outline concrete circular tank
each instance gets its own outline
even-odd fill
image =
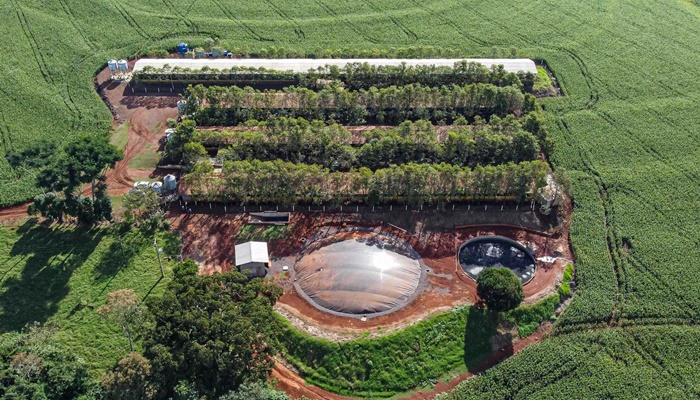
[[[338,233],[310,244],[295,264],[295,290],[317,309],[336,315],[357,318],[384,315],[399,309],[412,301],[419,291],[424,276],[423,265],[419,256],[409,245],[393,235],[364,231]]]
[[[472,239],[462,244],[459,249],[457,255],[459,263],[462,269],[467,275],[476,280],[480,272],[485,268],[500,267],[510,268],[524,285],[534,277],[536,262],[531,252],[518,242],[502,236],[481,236]]]

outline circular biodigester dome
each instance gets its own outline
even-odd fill
[[[406,305],[415,297],[421,281],[423,268],[419,255],[406,243],[392,235],[369,232],[343,232],[312,243],[295,265],[296,288],[300,295],[318,309],[335,315],[355,317],[370,317],[382,315],[392,312]]]
[[[535,267],[536,263],[530,251],[517,242],[507,238],[499,236],[481,236],[470,240],[461,245],[458,254],[458,259],[461,267],[464,272],[471,277],[476,280],[480,272],[485,268],[498,267],[503,267],[511,269],[520,280],[524,284],[530,281],[535,275]]]

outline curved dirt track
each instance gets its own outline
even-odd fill
[[[117,163],[115,168],[109,170],[106,175],[109,194],[113,196],[121,195],[127,192],[132,188],[135,181],[148,177],[156,177],[155,171],[149,170],[133,170],[128,166],[134,158],[148,150],[157,150],[160,146],[160,142],[164,138],[165,122],[168,118],[176,118],[178,97],[169,93],[157,94],[132,93],[131,87],[126,83],[114,82],[109,79],[109,69],[104,69],[95,78],[96,89],[112,112],[114,119],[111,127],[116,128],[123,124],[128,124],[127,141],[123,154],[123,160]],[[129,62],[132,68],[135,60]]]

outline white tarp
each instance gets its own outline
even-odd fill
[[[530,59],[226,59],[210,59],[206,58],[196,59],[173,59],[141,59],[136,62],[133,71],[137,72],[148,66],[160,69],[166,64],[172,67],[188,68],[193,70],[200,69],[205,66],[221,70],[233,67],[248,67],[297,72],[306,72],[310,69],[314,69],[328,65],[334,65],[342,68],[349,63],[367,63],[371,65],[390,65],[397,66],[403,63],[410,66],[423,65],[448,66],[452,67],[457,62],[465,60],[469,62],[476,62],[484,65],[489,68],[493,65],[503,65],[507,72],[530,72],[536,74],[537,70],[534,61]]]

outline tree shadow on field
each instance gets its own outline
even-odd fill
[[[511,334],[499,334],[498,329],[498,315],[475,306],[471,306],[469,312],[465,329],[464,352],[464,362],[469,372],[476,373],[484,370],[494,365],[503,358],[513,354],[512,339]]]
[[[110,233],[113,238],[112,242],[103,254],[93,270],[93,277],[95,281],[100,281],[106,277],[112,278],[123,268],[129,265],[134,258],[139,254],[145,243],[145,239],[137,232],[131,232],[129,225],[121,225],[113,228]]]
[[[43,323],[57,312],[59,303],[70,293],[68,283],[74,271],[84,263],[100,242],[103,235],[100,230],[85,227],[71,228],[56,227],[52,228],[37,224],[30,220],[21,226],[17,231],[21,236],[10,251],[10,257],[24,257],[23,268],[19,277],[10,277],[4,280],[0,288],[0,332],[22,329],[26,324],[36,321]]]

